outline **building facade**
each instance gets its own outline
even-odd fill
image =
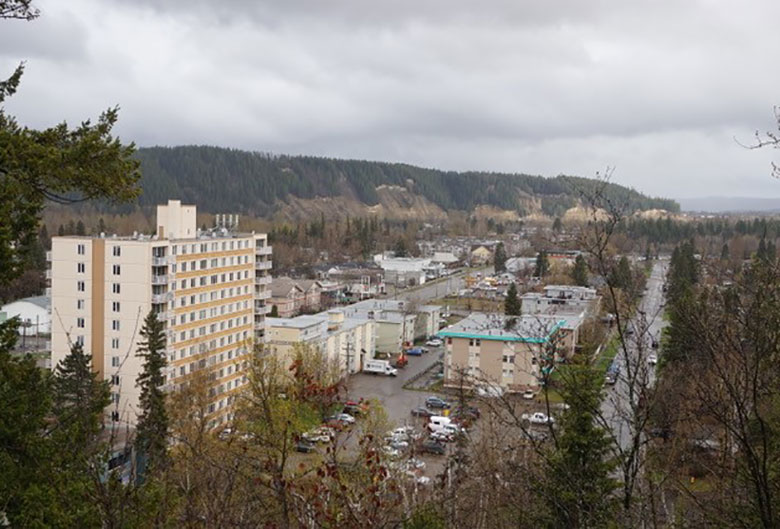
[[[142,361],[136,354],[141,337],[139,333],[147,314],[152,311],[164,324],[167,341],[166,389],[174,390],[198,370],[208,369],[212,402],[208,408],[213,425],[232,418],[232,403],[246,381],[246,371],[253,342],[264,341],[272,253],[265,234],[241,234],[220,226],[202,233],[196,226],[196,208],[173,200],[157,208],[157,232],[155,236],[135,235],[128,237],[53,237],[51,257],[52,366],[68,355],[72,343],[80,342],[92,357],[93,367],[111,386],[111,418],[114,423],[133,425],[137,419],[140,391],[135,382],[142,369]]]
[[[440,331],[439,335],[445,339],[444,386],[457,387],[463,384],[470,387],[485,386],[499,387],[509,392],[539,389],[542,370],[551,368],[559,354],[572,348],[571,335],[562,331],[566,322],[549,316],[524,316],[516,318],[512,325],[507,325],[506,316],[497,314],[473,313],[465,319]]]

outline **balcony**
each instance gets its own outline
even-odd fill
[[[267,285],[271,284],[273,278],[269,275],[264,275],[262,276],[255,276],[255,284],[258,285]]]
[[[46,297],[51,297],[51,287],[46,287],[44,292]]]
[[[165,311],[161,311],[156,313],[157,320],[161,322],[165,322],[171,317],[173,317],[173,313],[170,313]]]
[[[48,270],[45,270],[45,277],[47,280],[51,280],[52,276],[52,272],[50,269],[46,269]]]
[[[161,257],[152,257],[152,265],[155,266],[167,266],[169,263],[169,259],[166,255]]]
[[[272,255],[272,247],[270,246],[264,246],[262,247],[256,247],[255,254],[257,255],[264,256],[268,256]]]
[[[267,330],[266,329],[266,325],[264,320],[262,321],[255,321],[254,324],[254,330],[261,331]]]
[[[269,305],[262,304],[258,303],[255,303],[254,308],[254,314],[257,315],[265,315],[269,314],[271,310],[271,306]]]
[[[166,275],[153,275],[152,278],[152,285],[167,285],[168,283],[168,276]]]
[[[254,294],[254,299],[259,300],[266,300],[270,298],[271,296],[271,291],[269,290],[263,290],[259,291],[255,291]]]
[[[255,269],[258,270],[270,270],[272,266],[272,261],[268,260],[269,261],[257,261],[255,264]]]
[[[167,303],[173,299],[173,292],[166,292],[159,294],[152,294],[151,301],[154,304]]]
[[[50,251],[46,251],[46,260],[47,262],[51,262],[52,260],[52,252]]]

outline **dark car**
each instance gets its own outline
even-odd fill
[[[425,407],[419,407],[411,410],[411,414],[414,416],[425,417],[430,417],[435,415],[435,412],[432,411]]]
[[[360,406],[350,404],[346,404],[341,412],[354,416],[360,415],[363,411]]]
[[[457,408],[453,413],[454,415],[473,420],[480,418],[481,414],[480,410],[478,408],[471,406]]]
[[[304,453],[309,453],[317,451],[315,444],[305,440],[301,439],[295,446],[296,451]]]
[[[434,440],[428,439],[421,444],[421,451],[427,453],[441,455],[445,454],[446,450],[444,445]]]
[[[430,408],[439,409],[448,409],[451,407],[450,403],[438,397],[433,396],[426,399],[426,406]]]

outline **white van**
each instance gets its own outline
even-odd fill
[[[433,432],[443,430],[445,426],[449,425],[452,422],[450,418],[443,416],[431,416],[428,425],[428,429]]]

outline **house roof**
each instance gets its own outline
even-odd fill
[[[50,298],[42,295],[43,296],[34,296],[15,300],[3,306],[6,307],[12,304],[16,303],[20,303],[24,302],[32,304],[44,309],[48,308],[50,304]]]
[[[461,321],[442,330],[438,334],[445,337],[470,338],[512,342],[545,343],[560,329],[566,327],[567,321],[562,317],[547,315],[527,315],[515,317],[514,325],[508,328],[506,324],[508,317],[502,314],[490,313],[473,313]]]
[[[296,281],[288,277],[279,277],[277,278],[273,278],[270,286],[271,296],[277,298],[286,297],[290,294],[292,290],[304,291],[297,285]]]

